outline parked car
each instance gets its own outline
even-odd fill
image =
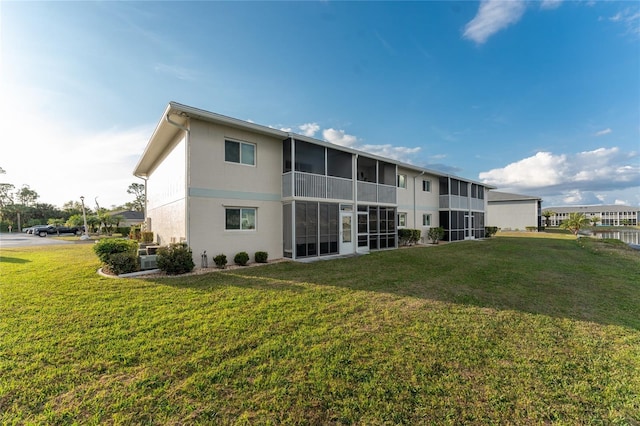
[[[23,232],[27,234],[33,234],[33,230],[36,228],[41,227],[45,227],[48,225],[36,225],[24,228],[23,227]]]
[[[77,235],[81,235],[83,232],[83,228],[77,227],[58,226],[50,225],[46,225],[42,226],[35,226],[32,233],[41,237],[45,237],[50,234],[66,234],[71,233]]]

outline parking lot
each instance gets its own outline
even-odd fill
[[[74,244],[76,242],[65,241],[49,237],[42,237],[14,232],[12,233],[0,233],[0,248],[18,247],[47,245]],[[66,235],[72,235],[71,233]]]

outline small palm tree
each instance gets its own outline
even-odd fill
[[[542,216],[545,217],[545,223],[547,227],[550,227],[550,217],[556,214],[555,212],[548,210],[546,210],[542,212]]]
[[[590,222],[588,218],[582,213],[570,213],[568,218],[560,224],[561,229],[566,229],[570,230],[576,237],[578,233],[581,228],[588,226]]]
[[[600,221],[600,217],[596,216],[592,216],[590,219],[591,225],[595,227]]]

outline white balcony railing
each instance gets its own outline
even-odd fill
[[[298,172],[289,172],[282,175],[282,196],[286,198],[291,196],[328,199],[353,200],[353,195],[352,180],[342,178]],[[294,179],[293,184],[293,194],[292,191],[292,179]]]
[[[451,195],[441,195],[439,198],[439,208],[444,209],[469,210],[484,211],[485,209],[484,200],[482,199],[468,198],[470,197]]]
[[[353,181],[349,179],[299,172],[287,172],[282,175],[282,195],[284,199],[292,196],[299,197],[346,200],[352,201],[354,199],[353,188]],[[397,190],[395,186],[379,184],[357,181],[358,202],[376,202],[394,204],[396,203]]]

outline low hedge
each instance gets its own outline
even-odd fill
[[[402,228],[398,230],[398,241],[400,245],[412,245],[416,243],[420,240],[421,236],[421,229],[414,229]]]

